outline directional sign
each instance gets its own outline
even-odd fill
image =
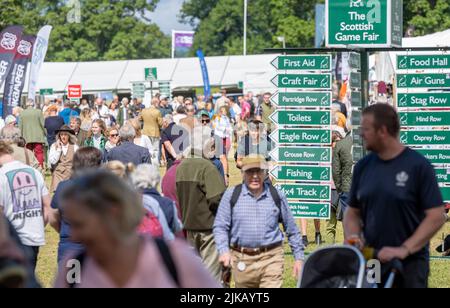
[[[349,66],[351,69],[360,70],[361,70],[361,56],[359,53],[351,52],[350,55],[348,62],[349,62]]]
[[[276,86],[282,88],[298,88],[307,89],[328,90],[332,90],[332,75],[328,73],[326,74],[280,74],[273,78],[271,82]]]
[[[353,149],[353,158],[354,162],[358,162],[360,160],[364,157],[364,152],[363,147],[359,146],[354,146]]]
[[[402,27],[403,21],[402,0],[387,0],[379,1],[375,0],[371,1],[361,0],[326,0],[326,47],[340,47],[350,45],[368,47],[389,47],[402,45]]]
[[[284,125],[303,126],[301,125],[310,126],[318,126],[331,125],[331,111],[315,111],[293,110],[279,110],[281,111],[276,111],[269,117],[273,122],[280,125]]]
[[[295,219],[305,218],[310,219],[323,219],[327,220],[330,219],[331,207],[331,203],[297,203],[291,202],[289,205]]]
[[[427,69],[450,69],[450,54],[445,55],[397,55],[397,70],[405,70],[410,69],[414,70]]]
[[[428,111],[422,111],[418,112],[399,112],[400,123],[402,126],[446,126],[450,125],[450,111],[444,112],[446,111],[436,111],[432,112]]]
[[[292,92],[290,93],[277,93],[272,96],[271,101],[274,105],[281,107],[314,107],[331,108],[332,102],[332,97],[331,92]]]
[[[332,155],[331,148],[327,147],[278,147],[270,153],[271,158],[275,161],[287,163],[331,163],[332,159]]]
[[[274,178],[278,180],[288,181],[311,182],[327,182],[331,181],[331,167],[327,166],[278,166],[269,172]]]
[[[171,96],[171,82],[169,81],[158,81],[160,94],[164,96],[169,97]]]
[[[429,92],[431,93],[398,93],[397,96],[398,108],[408,108],[412,107],[423,108],[421,107],[430,108],[437,108],[450,107],[450,92],[440,93],[435,93]]]
[[[280,144],[310,144],[331,145],[331,129],[325,130],[327,129],[281,129],[273,132],[270,136],[273,141]]]
[[[450,88],[450,73],[437,73],[433,74],[397,74],[397,87],[400,88]]]
[[[432,163],[435,164],[450,164],[450,150],[438,149],[417,149],[416,151],[423,155],[426,158]]]
[[[435,170],[436,176],[439,183],[449,183],[450,185],[450,168],[442,168],[436,167]]]
[[[444,202],[450,202],[450,186],[445,186],[447,187],[440,187],[440,188]]]
[[[361,128],[359,127],[355,129],[353,129],[353,134],[352,132],[353,138],[353,140],[354,144],[359,145],[363,145],[363,142]]]
[[[286,195],[287,199],[292,200],[325,201],[329,201],[331,198],[331,185],[299,184],[288,184],[284,185],[278,185],[278,188]]]
[[[357,110],[353,110],[355,111],[352,111],[352,125],[355,126],[359,126],[361,124],[362,112]]]
[[[352,91],[351,94],[351,101],[352,107],[362,107],[362,97],[361,92],[356,91]]]
[[[350,75],[350,87],[353,88],[360,89],[362,86],[362,80],[361,73],[351,72]]]
[[[271,63],[276,69],[281,70],[294,70],[317,71],[331,71],[332,65],[332,55],[297,55],[295,56],[279,56]]]
[[[443,145],[450,144],[450,131],[439,131],[435,130],[427,131],[416,131],[410,130],[408,131],[402,131],[400,135],[400,140],[403,144],[410,145]]]
[[[40,95],[42,96],[49,95],[53,95],[54,91],[53,89],[40,89]]]
[[[132,94],[133,98],[144,98],[145,96],[145,91],[146,89],[145,82],[133,82],[132,85]]]

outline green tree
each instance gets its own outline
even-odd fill
[[[450,0],[404,0],[404,26],[405,30],[410,26],[415,27],[414,36],[420,36],[440,31],[446,30],[450,28]]]
[[[13,24],[19,24],[24,26],[27,33],[36,33],[41,26],[48,24],[53,26],[47,59],[49,61],[83,61],[116,60],[170,57],[170,38],[163,33],[158,27],[145,17],[146,13],[155,9],[159,0],[128,0],[124,1],[114,0],[107,1],[103,0],[81,0],[81,23],[70,23],[67,17],[72,8],[67,5],[67,1],[62,0],[44,1],[40,0],[30,1],[2,0],[2,4],[7,1],[6,9],[0,10],[0,28]]]

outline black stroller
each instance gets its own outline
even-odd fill
[[[369,283],[366,274],[366,260],[361,252],[356,248],[352,246],[338,246],[340,245],[322,248],[310,255],[305,264],[301,278],[299,279],[298,288],[378,288],[377,284],[373,283]],[[397,273],[401,272],[401,263],[395,260],[392,264],[392,269],[384,288],[392,288]]]

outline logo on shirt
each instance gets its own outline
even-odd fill
[[[397,182],[396,185],[396,186],[401,187],[405,187],[407,182],[409,178],[408,174],[406,172],[402,171],[403,172],[398,173],[396,177]]]

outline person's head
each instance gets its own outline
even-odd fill
[[[184,104],[187,109],[189,106],[193,106],[193,102],[192,98],[186,98]]]
[[[193,105],[192,104],[188,106],[186,106],[186,114],[189,116],[194,116],[195,112],[195,109]]]
[[[179,104],[183,104],[184,100],[184,97],[182,96],[178,96],[176,99]]]
[[[362,131],[362,136],[367,150],[372,151],[376,153],[383,149],[386,142],[397,140],[400,132],[400,124],[398,115],[394,108],[386,104],[375,104],[364,109],[362,113],[362,119],[361,123]]]
[[[240,103],[241,107],[244,102],[244,97],[243,96],[239,96],[238,99],[239,105]]]
[[[253,92],[249,91],[251,92],[248,92],[247,96],[248,94],[248,99],[251,100],[252,100],[254,95]]]
[[[88,103],[87,99],[82,99],[81,101],[81,105],[85,106],[89,104]]]
[[[260,155],[251,155],[243,158],[242,167],[243,178],[244,182],[248,188],[252,192],[261,192],[264,187],[264,180],[266,179],[269,167],[264,156]]]
[[[11,159],[12,154],[13,156],[14,151],[12,147],[7,143],[4,141],[0,140],[0,161],[1,161],[7,158]]]
[[[0,139],[1,140],[9,144],[18,144],[20,141],[21,143],[21,133],[20,129],[16,127],[6,126],[1,130]]]
[[[140,138],[142,136],[141,125],[141,121],[140,123],[139,119],[136,118],[131,120],[130,119],[129,124],[134,128],[136,136],[138,138]]]
[[[64,107],[64,109],[68,109],[71,108],[71,102],[69,100],[65,100],[63,105]]]
[[[120,127],[119,133],[120,139],[123,141],[133,142],[136,136],[136,132],[134,128],[131,124],[127,123],[121,128]]]
[[[113,98],[113,103],[118,104],[119,102],[119,96],[118,95],[114,95]]]
[[[5,126],[11,127],[15,127],[17,123],[16,117],[12,115],[8,115],[5,120]]]
[[[227,91],[224,89],[222,89],[221,92],[222,97],[226,97],[227,95]]]
[[[47,111],[50,117],[51,116],[56,116],[58,112],[58,106],[54,105],[52,105],[48,107]]]
[[[97,136],[104,135],[106,131],[106,126],[104,121],[100,119],[95,119],[92,124],[91,131],[93,136]]]
[[[221,116],[227,116],[228,114],[228,110],[226,106],[222,106],[221,108],[220,106],[219,113]]]
[[[81,119],[77,117],[72,117],[70,120],[70,128],[76,132],[79,132],[81,125]]]
[[[127,165],[119,161],[110,161],[103,166],[103,168],[111,172],[120,178],[126,180],[128,180],[130,174],[135,171],[135,167],[131,162]]]
[[[186,108],[183,106],[179,106],[177,109],[177,114],[181,114],[186,115]]]
[[[228,101],[229,108],[230,107],[232,107],[236,103],[234,98],[232,97],[230,97]]]
[[[119,103],[114,101],[112,102],[111,103],[109,109],[113,111],[117,109],[117,104]]]
[[[126,182],[107,170],[99,170],[88,172],[76,179],[62,191],[61,198],[61,204],[64,211],[65,218],[71,226],[71,237],[74,242],[82,243],[90,254],[95,258],[106,258],[110,256],[101,255],[104,245],[113,245],[122,244],[137,236],[136,231],[144,215],[144,210],[142,204],[142,198]]]
[[[154,97],[151,102],[151,105],[154,107],[158,107],[160,102],[159,98],[155,97]]]
[[[259,141],[261,137],[264,133],[266,129],[265,125],[263,122],[256,120],[254,120],[248,124],[248,128],[249,134],[252,139],[256,141]]]
[[[103,106],[103,99],[101,97],[98,97],[97,99],[96,97],[95,104],[98,108],[99,107]]]
[[[120,140],[119,133],[118,129],[114,127],[113,127],[109,129],[107,133],[109,142],[114,145],[117,145]]]
[[[149,164],[142,164],[137,167],[131,175],[131,181],[134,187],[139,190],[142,190],[154,188],[157,189],[161,181],[160,170],[154,166]]]
[[[202,102],[205,100],[205,96],[203,95],[197,95],[197,101]]]
[[[211,121],[210,117],[208,113],[209,112],[203,111],[200,113],[200,117],[201,123],[203,126],[207,126],[210,125]]]
[[[86,108],[81,111],[80,118],[83,120],[87,120],[91,118],[91,114],[92,110],[90,108]]]
[[[127,98],[123,98],[122,101],[122,105],[123,107],[127,107],[129,104],[129,99]]]
[[[77,143],[77,139],[75,135],[75,133],[69,126],[65,125],[63,125],[60,129],[56,131],[57,136],[57,140],[62,141],[60,142],[64,145],[72,144],[73,145]]]
[[[163,118],[163,128],[167,128],[168,126],[174,122],[173,117],[172,115],[168,114]]]
[[[206,104],[206,107],[205,107],[207,111],[209,111],[213,110],[214,106],[214,104],[210,101],[209,100]]]
[[[30,108],[34,107],[35,103],[34,105],[34,100],[32,99],[27,99],[26,104],[26,108]]]
[[[73,164],[72,168],[74,172],[78,174],[81,172],[97,169],[101,166],[102,160],[102,152],[94,147],[84,147],[76,151],[74,155]]]
[[[168,104],[168,99],[165,97],[163,97],[160,101],[160,106],[162,106],[166,107]]]
[[[271,103],[270,101],[271,95],[272,94],[268,92],[264,94],[263,97],[263,102],[268,105],[272,104]]]

